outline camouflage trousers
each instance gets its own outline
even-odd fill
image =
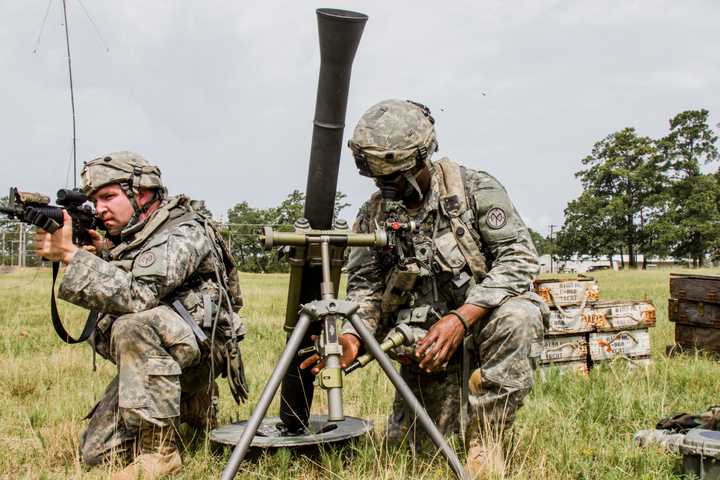
[[[542,315],[537,303],[525,297],[514,297],[499,306],[475,328],[473,336],[466,341],[471,361],[468,390],[468,411],[466,417],[462,411],[463,376],[461,363],[452,364],[445,370],[427,374],[414,365],[402,365],[400,374],[443,434],[449,436],[458,434],[464,429],[467,443],[487,433],[499,435],[513,423],[516,413],[533,384],[533,362],[530,356],[532,342],[543,336]],[[388,441],[392,443],[408,441],[413,448],[428,443],[429,439],[421,427],[416,430],[415,414],[407,406],[401,396],[396,392],[393,409],[388,421]],[[461,430],[461,423],[467,419],[466,427]]]
[[[209,360],[205,361],[191,328],[174,310],[166,306],[160,306],[146,311],[123,315],[113,319],[106,317],[100,322],[96,335],[95,347],[99,354],[111,360],[117,365],[118,374],[107,387],[101,399],[87,416],[90,420],[87,428],[81,436],[80,449],[83,462],[89,465],[99,464],[115,455],[126,457],[131,454],[141,423],[148,422],[163,427],[175,424],[181,413],[181,396],[201,395],[209,391]]]

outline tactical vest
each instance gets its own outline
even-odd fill
[[[235,262],[222,237],[209,220],[192,208],[191,201],[186,197],[180,196],[172,199],[156,211],[138,233],[127,242],[122,243],[110,251],[111,259],[122,268],[133,270],[133,263],[139,254],[167,241],[167,234],[183,225],[193,224],[202,226],[211,243],[211,251],[185,282],[164,298],[160,299],[162,303],[171,306],[191,327],[202,347],[206,346],[211,359],[211,368],[217,368],[228,381],[232,395],[237,403],[247,399],[248,392],[243,363],[238,343],[246,333],[244,325],[237,313],[243,304]],[[207,374],[200,368],[199,373]]]
[[[385,286],[381,307],[384,314],[389,314],[408,304],[419,278],[434,276],[441,272],[445,272],[456,280],[456,286],[460,287],[472,278],[476,282],[481,281],[487,271],[487,264],[481,247],[482,241],[480,234],[474,226],[475,219],[474,204],[467,196],[464,183],[464,168],[444,157],[435,164],[435,173],[438,183],[438,199],[437,214],[433,221],[433,231],[429,239],[425,239],[422,244],[414,235],[415,257],[419,265],[409,264],[399,268],[394,268],[386,273]],[[370,200],[378,202],[377,214],[382,216],[382,204],[378,194]]]
[[[440,199],[439,204],[439,209],[448,220],[458,248],[474,276],[478,277],[487,273],[487,266],[485,257],[481,249],[482,241],[480,235],[473,226],[475,219],[475,213],[471,207],[474,203],[469,201],[465,190],[464,173],[464,168],[444,157],[436,163],[439,180]]]
[[[110,259],[129,271],[136,256],[142,251],[150,248],[166,240],[165,233],[176,229],[184,224],[193,223],[202,225],[213,246],[210,254],[218,269],[218,273],[229,298],[231,307],[227,312],[231,317],[233,312],[237,312],[243,304],[239,283],[238,274],[233,257],[222,238],[210,221],[190,207],[191,202],[187,197],[179,196],[173,198],[166,204],[159,208],[138,233],[126,242],[121,243],[109,252]],[[166,298],[162,299],[163,303],[170,304],[176,300],[180,301],[199,324],[207,328],[205,311],[209,308],[215,313],[214,308],[221,303],[226,310],[227,301],[219,296],[224,293],[212,290],[217,288],[216,270],[208,268],[208,262],[204,261],[199,268],[179,287]],[[203,303],[202,293],[209,293],[216,305],[212,307],[207,304],[207,300]],[[233,323],[232,319],[221,315],[221,319]]]

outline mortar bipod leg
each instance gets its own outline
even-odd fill
[[[406,383],[395,369],[386,353],[382,351],[380,345],[357,315],[352,315],[350,321],[361,337],[366,347],[373,355],[387,376],[408,405],[413,411],[421,424],[432,440],[447,459],[458,479],[465,480],[469,478],[456,454],[445,441],[444,437]]]
[[[302,312],[297,323],[276,366],[269,379],[248,421],[238,442],[234,448],[229,460],[222,473],[221,480],[232,480],[235,476],[244,457],[268,409],[279,386],[295,355],[312,320],[308,314]]]

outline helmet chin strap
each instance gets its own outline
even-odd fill
[[[417,177],[419,176],[422,171],[422,168],[413,174],[409,171],[402,172],[403,177],[407,180],[408,184],[412,187],[417,194],[421,202],[424,198],[424,194],[417,181]],[[412,190],[406,189],[405,196],[409,196],[408,194],[412,192]]]
[[[133,227],[140,223],[140,219],[141,215],[147,212],[151,206],[158,198],[158,192],[154,190],[152,196],[144,205],[140,206],[137,200],[137,191],[126,184],[121,184],[121,187],[125,193],[133,208],[133,214],[121,233],[126,233],[134,228]]]

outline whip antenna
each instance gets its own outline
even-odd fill
[[[67,9],[66,0],[62,0],[65,31],[67,54],[70,91],[70,95],[72,114],[72,121],[73,139],[72,143],[73,163],[73,187],[77,188],[77,168],[76,135],[76,120],[75,107],[74,92],[72,71],[68,21],[67,16]]]

